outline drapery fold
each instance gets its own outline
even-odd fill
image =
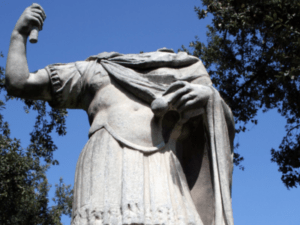
[[[208,101],[206,108],[207,120],[208,131],[210,140],[209,144],[212,157],[213,177],[213,183],[215,199],[215,225],[223,225],[223,219],[226,225],[233,225],[232,203],[231,198],[231,187],[233,156],[231,141],[230,143],[227,121],[231,123],[234,122],[230,119],[225,118],[232,118],[232,115],[229,114],[228,108],[224,110],[223,107],[228,107],[223,101],[218,92],[212,86],[213,94]],[[232,124],[228,125],[232,127]]]
[[[231,199],[231,187],[233,163],[233,154],[234,122],[231,111],[219,94],[217,90],[211,86],[213,93],[206,106],[206,122],[213,175],[213,182],[215,205],[215,213],[213,225],[233,225],[233,219]],[[94,56],[87,60],[97,60],[105,69],[120,85],[133,94],[146,102],[150,104],[155,99],[161,96],[169,85],[163,85],[158,82],[154,82],[147,79],[146,73],[141,73],[138,71],[152,69],[162,67],[188,67],[201,61],[195,57],[182,54],[163,53],[159,53],[152,55],[145,55],[141,54],[133,55],[124,55],[112,53],[110,58],[107,52],[104,57],[97,55],[100,57]],[[203,71],[206,71],[202,63],[201,72],[192,74],[183,74],[181,79],[190,81],[198,78],[202,76],[208,76],[207,72],[203,74]]]

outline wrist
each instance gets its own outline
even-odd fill
[[[14,29],[11,35],[11,40],[19,40],[24,41],[24,40],[26,41],[28,37],[28,35],[26,35],[15,29]]]

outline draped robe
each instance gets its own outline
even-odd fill
[[[158,52],[124,55],[113,52],[89,57],[84,63],[80,62],[71,64],[56,64],[46,67],[51,79],[53,90],[53,100],[49,102],[52,107],[61,108],[79,108],[79,99],[84,99],[85,89],[93,84],[92,76],[105,72],[124,89],[149,105],[162,94],[173,82],[180,81],[192,82],[196,80],[198,84],[209,86],[214,93],[209,99],[202,114],[191,119],[184,125],[193,131],[185,138],[174,143],[168,143],[169,136],[176,127],[176,119],[172,125],[168,124],[168,116],[172,118],[172,112],[165,115],[166,126],[163,130],[164,142],[157,146],[150,147],[140,146],[125,139],[110,127],[109,123],[103,123],[92,122],[89,134],[90,139],[82,151],[77,164],[75,178],[72,224],[150,224],[199,224],[232,225],[233,221],[231,201],[232,165],[234,129],[234,122],[231,111],[212,84],[202,63],[198,58],[182,53]]]

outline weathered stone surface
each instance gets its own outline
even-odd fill
[[[75,176],[72,224],[119,224],[175,224],[214,225],[233,224],[231,202],[232,146],[234,135],[234,123],[231,111],[213,87],[210,78],[200,60],[183,52],[176,54],[172,50],[164,48],[154,52],[138,54],[102,53],[74,63],[49,65],[33,74],[29,73],[26,58],[26,41],[32,21],[25,18],[36,16],[33,12],[38,12],[44,19],[44,10],[38,5],[33,5],[25,10],[14,29],[8,58],[6,76],[9,94],[26,98],[47,100],[52,107],[82,109],[87,112],[91,126],[89,133],[90,139],[82,151],[78,161]]]

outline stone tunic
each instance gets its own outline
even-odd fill
[[[72,225],[98,224],[121,225],[126,224],[169,225],[199,225],[203,224],[192,199],[185,175],[176,154],[176,143],[163,143],[159,146],[149,147],[141,146],[126,140],[115,131],[103,120],[99,125],[91,121],[90,138],[81,153],[76,168],[72,217]],[[61,108],[68,108],[87,109],[86,100],[89,88],[94,88],[97,92],[97,77],[108,75],[109,65],[101,64],[98,59],[66,64],[57,64],[51,65],[46,68],[50,76],[53,88],[53,100],[49,103],[52,107]],[[180,68],[171,69],[175,74],[165,74],[161,80],[157,81],[158,87],[154,87],[153,96],[162,91],[173,82],[181,79],[180,65],[176,66]],[[144,86],[150,85],[142,79],[129,77],[130,85],[142,85],[143,94],[136,93],[136,86],[127,87],[127,89],[133,89],[133,93],[137,95],[145,95],[141,97],[151,102],[152,93],[148,94],[148,90],[144,90]],[[202,64],[195,63],[191,68],[183,68],[190,73],[189,77],[193,79],[203,72],[208,76]],[[214,192],[219,194],[215,201],[222,205],[221,184],[217,183],[218,187],[214,187]],[[216,220],[224,222],[212,222],[218,225],[231,220],[227,218],[220,211]],[[117,77],[121,83],[128,78]],[[210,85],[210,81],[206,83],[205,77],[202,83]],[[157,72],[150,73],[149,77]],[[198,75],[194,76],[196,70]],[[229,180],[231,175],[229,169]],[[213,160],[217,160],[215,155]],[[226,224],[234,224],[230,222]]]

